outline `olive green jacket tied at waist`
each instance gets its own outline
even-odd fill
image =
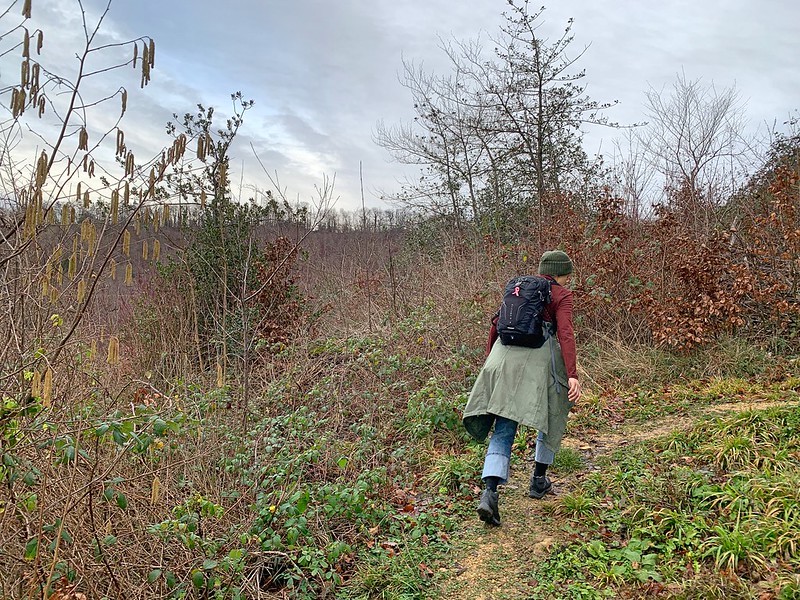
[[[485,440],[494,422],[494,416],[501,416],[536,429],[544,434],[544,445],[554,453],[558,451],[565,431],[569,412],[573,404],[567,399],[568,381],[565,365],[558,342],[553,334],[540,349],[504,345],[499,340],[495,343],[480,372],[470,394],[463,416],[463,423],[468,433],[479,442]]]

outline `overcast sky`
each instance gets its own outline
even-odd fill
[[[372,141],[376,123],[396,124],[414,117],[410,94],[397,82],[403,59],[423,63],[427,69],[440,72],[447,66],[439,46],[440,38],[468,39],[497,33],[505,0],[374,0],[370,2],[351,0],[115,0],[103,29],[108,41],[150,35],[157,41],[156,65],[150,85],[141,92],[133,71],[113,76],[132,90],[124,123],[129,145],[140,145],[139,155],[149,154],[168,141],[163,126],[173,113],[192,111],[198,102],[216,107],[219,115],[229,115],[230,93],[239,90],[255,101],[233,151],[236,183],[242,169],[246,185],[270,186],[253,159],[251,141],[265,167],[276,173],[292,198],[309,199],[324,175],[335,176],[339,208],[360,208],[359,161],[363,162],[364,192],[367,206],[381,206],[380,190],[398,190],[397,180],[417,173],[417,168],[398,165]],[[793,0],[665,0],[659,3],[636,0],[560,0],[547,5],[540,34],[552,38],[560,34],[568,18],[574,18],[574,49],[590,46],[578,65],[586,70],[587,93],[596,101],[620,101],[607,115],[621,124],[644,120],[644,90],[669,86],[682,70],[690,81],[699,78],[720,88],[736,86],[746,104],[751,129],[786,120],[800,107],[800,69],[795,65],[800,52],[800,2]],[[70,34],[80,14],[74,0],[33,0],[34,24],[46,30],[45,51],[63,58],[72,57]],[[610,152],[615,130],[587,129],[586,150]],[[90,13],[106,3],[85,0]],[[8,69],[1,70],[0,82],[9,85]]]

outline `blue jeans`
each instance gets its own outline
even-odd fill
[[[493,431],[486,454],[482,476],[482,480],[488,477],[499,477],[501,484],[505,484],[508,480],[510,460],[513,443],[518,426],[518,422],[496,415]],[[555,454],[543,444],[544,434],[540,431],[537,437],[535,456],[535,461],[549,465],[553,463]]]

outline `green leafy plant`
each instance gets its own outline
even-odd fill
[[[584,468],[584,459],[580,452],[573,448],[563,447],[556,453],[553,468],[558,472],[564,474],[568,474],[580,471]]]

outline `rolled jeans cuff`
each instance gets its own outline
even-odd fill
[[[540,431],[537,436],[535,455],[535,461],[543,464],[552,465],[556,454],[546,446],[544,442],[544,433]]]
[[[486,455],[481,479],[489,477],[498,477],[500,480],[499,484],[504,484],[508,481],[510,458],[507,454],[490,452]]]
[[[516,421],[498,416],[495,418],[494,429],[487,450],[482,478],[491,477],[499,477],[501,485],[508,481],[511,452],[518,425]]]

